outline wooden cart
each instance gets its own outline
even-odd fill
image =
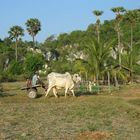
[[[27,90],[28,96],[28,97],[33,99],[37,97],[38,93],[37,89],[38,87],[42,87],[42,85],[37,85],[33,86],[27,87],[22,87],[21,90]]]

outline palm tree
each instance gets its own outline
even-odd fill
[[[127,53],[122,55],[122,62],[123,66],[128,67],[126,68],[130,69],[129,76],[131,84],[133,81],[133,72],[137,69],[139,69],[140,65],[139,66],[140,58],[140,47],[138,45],[134,45],[133,48],[134,49],[129,48],[130,50],[129,49]]]
[[[99,84],[98,79],[99,81],[99,74],[101,77],[101,74],[102,76],[105,70],[105,66],[104,66],[105,64],[108,65],[108,62],[111,56],[112,44],[112,42],[104,43],[98,43],[98,41],[94,39],[91,40],[87,42],[89,43],[85,42],[87,43],[84,45],[86,49],[86,51],[88,55],[87,62],[89,66],[87,67],[92,74],[93,72],[95,76],[96,74],[96,79],[97,85]]]
[[[130,26],[131,35],[130,36],[131,40],[130,38],[130,50],[128,51],[131,51],[127,53],[129,54],[124,57],[130,58],[128,59],[129,61],[129,67],[132,71],[133,70],[134,58],[137,57],[132,54],[135,54],[135,50],[133,50],[133,28],[136,22],[138,16],[137,11],[127,11],[127,15],[126,15],[124,20],[128,22]],[[130,71],[130,81],[132,84],[133,80],[133,72]]]
[[[98,40],[98,44],[100,40],[100,22],[99,15],[100,17],[103,13],[103,11],[94,10],[93,13],[96,17],[96,29]]]
[[[29,35],[31,35],[33,40],[33,46],[34,48],[35,37],[37,34],[41,29],[41,24],[39,20],[35,18],[30,18],[32,19],[27,20],[27,22],[25,23],[27,27],[27,32],[28,30]]]
[[[119,61],[119,65],[121,65],[121,45],[120,32],[120,23],[122,18],[121,13],[124,13],[126,10],[122,7],[116,7],[111,9],[115,14],[116,12],[116,24],[115,28],[117,32],[118,40],[118,53]]]
[[[126,14],[125,19],[124,20],[128,22],[130,25],[131,35],[130,46],[132,51],[133,45],[133,28],[136,22],[138,16],[137,11],[127,11],[127,14],[126,12],[127,15]]]
[[[16,25],[16,26],[11,27],[9,31],[8,31],[10,39],[15,40],[15,52],[16,60],[17,62],[18,53],[17,55],[17,50],[19,38],[20,36],[24,36],[24,29],[23,31],[22,27]]]

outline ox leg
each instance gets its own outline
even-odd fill
[[[72,89],[71,91],[73,95],[74,97],[75,95],[74,90]]]
[[[67,94],[68,89],[66,87],[65,92],[65,99]]]
[[[58,98],[56,88],[53,88],[53,93],[57,99],[57,96]]]
[[[52,87],[50,87],[46,90],[48,91],[44,93],[46,93],[45,96],[46,97],[47,97]]]

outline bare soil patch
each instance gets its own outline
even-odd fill
[[[82,133],[75,138],[75,140],[111,140],[112,134],[111,133],[103,132],[86,132]]]

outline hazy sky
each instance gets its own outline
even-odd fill
[[[0,0],[0,38],[2,39],[9,36],[8,35],[7,31],[8,32],[10,27],[17,25],[21,26],[25,29],[26,29],[25,22],[30,18],[37,18],[41,21],[42,29],[36,37],[37,42],[38,41],[43,41],[49,36],[53,34],[58,34],[66,32],[69,33],[74,30],[86,30],[87,26],[92,23],[95,23],[95,18],[92,13],[93,10],[103,10],[104,14],[101,16],[101,20],[111,19],[115,17],[115,15],[109,10],[113,7],[123,6],[125,8],[130,10],[131,9],[136,9],[140,8],[140,0]],[[24,39],[27,40],[31,40],[31,38],[26,31]]]

